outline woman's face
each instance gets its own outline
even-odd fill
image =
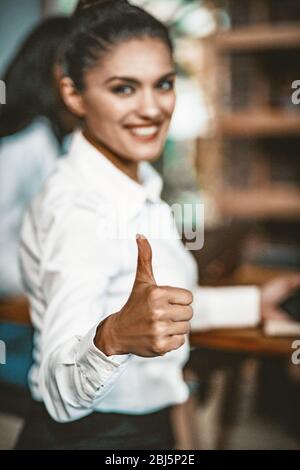
[[[174,82],[175,78],[174,64],[169,49],[161,40],[153,38],[131,39],[116,46],[102,58],[98,65],[88,70],[85,74],[85,88],[81,95],[82,111],[85,123],[85,127],[93,137],[103,143],[120,156],[131,161],[152,160],[158,157],[162,151],[175,104]]]

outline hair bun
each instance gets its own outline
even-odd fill
[[[75,14],[76,14],[81,11],[96,5],[107,4],[112,3],[110,4],[117,3],[128,3],[128,1],[126,0],[79,0],[77,6],[75,10]]]

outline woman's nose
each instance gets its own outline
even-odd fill
[[[138,111],[141,117],[150,119],[155,120],[153,119],[158,119],[161,115],[162,113],[158,100],[153,91],[146,91],[141,94],[141,96],[138,107]]]

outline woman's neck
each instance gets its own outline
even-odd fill
[[[120,170],[124,173],[129,177],[138,183],[140,183],[138,173],[138,162],[131,161],[119,156],[115,153],[108,147],[102,142],[101,142],[91,135],[91,134],[86,128],[83,132],[84,137],[100,152]]]

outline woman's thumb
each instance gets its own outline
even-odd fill
[[[135,281],[148,283],[152,284],[156,284],[153,272],[152,265],[152,251],[151,246],[147,238],[143,235],[137,234],[136,238],[138,249],[137,269],[136,273],[136,277]]]

